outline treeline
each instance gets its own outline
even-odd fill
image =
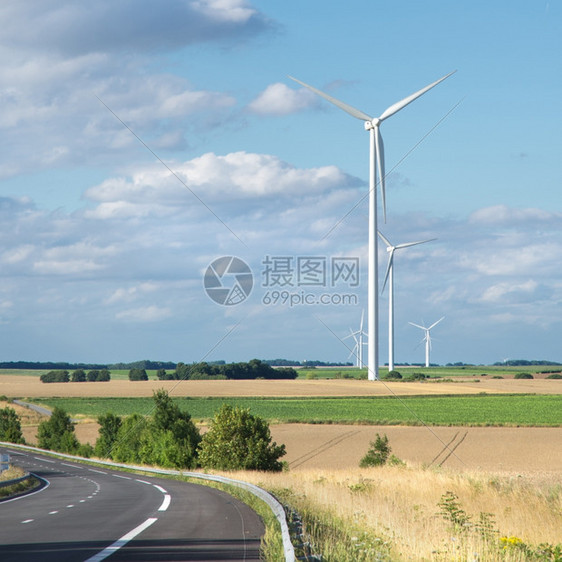
[[[71,373],[67,370],[53,370],[40,376],[40,381],[44,383],[50,383],[61,382],[65,383],[70,382],[107,382],[111,380],[111,375],[109,370],[105,368],[99,370],[95,369],[87,372],[82,369],[77,369]]]
[[[296,379],[298,375],[295,369],[286,367],[278,368],[274,368],[265,362],[255,359],[248,362],[222,364],[201,362],[188,365],[180,362],[176,367],[175,372],[168,372],[164,369],[157,370],[157,378],[160,380],[228,380],[267,379],[273,380],[288,379]],[[130,372],[129,377],[132,380],[143,380],[138,378],[132,379]],[[139,372],[135,372],[135,378]]]
[[[27,370],[69,370],[82,369],[87,370],[98,369],[104,369],[108,367],[106,364],[92,364],[78,363],[76,364],[64,362],[40,362],[18,361],[13,362],[0,362],[0,369]]]
[[[529,360],[515,359],[513,360],[509,359],[502,362],[498,362],[494,363],[494,366],[539,366],[558,365],[562,364],[552,361],[540,360]]]
[[[352,362],[339,363],[341,362],[327,362],[316,360],[306,360],[302,361],[282,359],[268,359],[263,361],[272,366],[281,366],[304,367],[341,367],[352,366]]]

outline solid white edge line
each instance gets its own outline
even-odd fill
[[[50,481],[37,475],[33,473],[29,473],[34,477],[45,482],[45,486],[41,487],[40,489],[14,498],[3,500],[0,503],[2,504],[20,500],[24,499],[41,492],[50,486]]]
[[[146,521],[129,532],[99,553],[87,559],[85,562],[100,562],[108,557],[117,551],[157,521],[157,518],[148,518]]]
[[[171,502],[171,496],[167,494],[164,497],[163,503],[161,505],[158,510],[159,511],[166,511],[168,508]]]
[[[162,487],[158,485],[154,484],[153,485],[153,486],[164,494],[168,493],[167,492],[167,490],[166,490]]]

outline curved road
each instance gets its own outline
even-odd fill
[[[204,486],[171,480],[140,476],[105,468],[101,469],[31,453],[1,448],[0,452],[10,454],[13,463],[44,479],[45,486],[34,494],[0,502],[0,561],[39,561],[43,562],[82,561],[99,562],[107,558],[111,561],[232,561],[259,560],[259,547],[264,528],[259,516],[247,506],[226,493]]]

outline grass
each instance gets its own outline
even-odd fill
[[[398,397],[308,398],[176,398],[175,402],[196,420],[207,420],[212,418],[216,410],[225,403],[251,409],[252,413],[272,422],[291,423],[354,423],[378,425],[426,425],[558,427],[562,425],[562,395],[487,395],[414,396]],[[133,413],[148,415],[152,413],[154,405],[152,398],[36,398],[32,402],[53,408],[59,406],[74,417],[83,416],[91,419],[108,412],[118,415],[129,415]]]
[[[492,473],[462,473],[425,469],[421,467],[385,467],[336,471],[311,470],[300,472],[272,473],[239,472],[228,474],[234,478],[248,481],[271,491],[284,503],[292,507],[302,516],[303,526],[313,554],[321,554],[326,562],[348,562],[420,560],[427,561],[459,561],[520,562],[532,560],[561,561],[560,529],[562,525],[562,488],[556,476],[499,475]],[[444,497],[454,498],[469,522],[464,529],[455,528],[448,513],[441,506]]]

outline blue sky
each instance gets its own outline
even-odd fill
[[[433,334],[432,362],[490,363],[515,358],[560,360],[562,238],[560,132],[562,128],[562,7],[560,2],[512,1],[457,3],[441,1],[350,1],[344,5],[313,0],[276,2],[235,0],[99,1],[89,7],[79,1],[5,1],[0,8],[0,99],[0,359],[115,362],[145,358],[190,362],[205,359],[246,360],[256,357],[347,361],[350,351],[349,328],[357,329],[366,301],[368,138],[362,124],[286,78],[291,74],[372,115],[453,70],[457,73],[381,125],[386,150],[388,222],[380,228],[394,244],[437,237],[437,241],[395,254],[396,362],[423,362],[422,333],[407,322],[430,324],[445,315]],[[223,307],[209,299],[202,281],[208,265],[221,256],[237,256],[248,264],[254,275],[253,290],[241,304]],[[330,265],[342,257],[359,263],[359,283],[331,279]],[[265,276],[267,260],[291,265],[283,287]],[[381,362],[387,361],[387,293],[380,298]],[[325,287],[298,270],[313,265],[326,268]],[[347,304],[296,304],[323,295],[330,303],[347,299]],[[288,301],[272,304],[272,290]],[[380,248],[380,270],[384,272],[387,257]],[[226,275],[224,285],[230,287],[237,277]]]

